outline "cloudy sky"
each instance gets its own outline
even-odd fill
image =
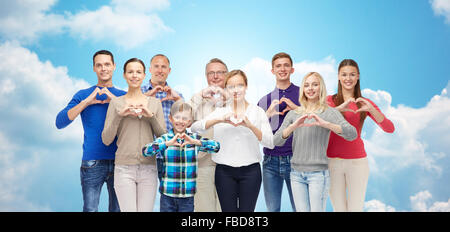
[[[392,134],[385,134],[369,120],[365,125],[363,134],[370,165],[370,173],[365,206],[365,211],[450,211],[450,89],[450,0],[389,0],[367,1],[352,0],[300,1],[273,1],[139,0],[60,1],[54,0],[21,0],[17,1],[1,1],[0,18],[0,211],[82,211],[82,201],[79,168],[81,162],[83,133],[80,118],[61,131],[55,128],[55,116],[68,102],[76,91],[96,84],[96,76],[92,69],[92,56],[97,50],[108,49],[114,53],[117,67],[113,80],[114,85],[126,91],[127,86],[121,74],[123,63],[131,57],[138,57],[148,63],[153,54],[164,53],[170,58],[172,70],[167,83],[188,98],[205,86],[204,66],[212,57],[219,57],[227,63],[230,69],[243,69],[249,77],[248,100],[253,103],[274,88],[274,78],[270,71],[271,56],[283,50],[292,55],[295,69],[292,81],[298,85],[305,72],[317,71],[325,77],[329,94],[335,93],[337,85],[337,66],[343,58],[353,58],[360,64],[363,95],[373,100],[394,123],[397,130]],[[260,194],[256,211],[266,211],[263,194]],[[107,211],[107,196],[103,193],[100,210]],[[284,195],[282,210],[290,211],[288,198]],[[329,201],[326,210],[333,210]]]

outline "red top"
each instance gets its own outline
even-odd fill
[[[359,158],[363,158],[367,156],[365,150],[363,140],[361,139],[360,114],[349,111],[344,113],[344,117],[350,124],[356,128],[358,135],[356,139],[352,141],[348,141],[337,135],[331,131],[329,141],[327,152],[327,156],[330,158],[355,159]],[[388,133],[392,133],[395,129],[393,123],[383,115],[384,117],[383,122],[377,123],[373,116],[367,111],[367,115],[384,131]],[[358,108],[356,103],[352,102],[348,104],[347,108],[356,111]],[[327,102],[330,107],[336,107],[332,99],[331,95],[327,97]],[[382,114],[377,105],[367,98],[363,98],[370,102],[374,107],[378,111]]]

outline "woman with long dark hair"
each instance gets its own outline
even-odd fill
[[[341,112],[346,120],[357,129],[358,135],[356,140],[350,141],[344,140],[339,136],[332,132],[330,138],[327,153],[329,159],[330,181],[330,196],[334,211],[362,211],[364,203],[365,195],[369,174],[369,169],[367,157],[361,137],[361,131],[365,120],[368,115],[382,130],[388,133],[392,133],[395,129],[393,124],[380,110],[377,105],[367,98],[362,97],[360,86],[360,74],[358,65],[353,59],[345,59],[340,64],[338,70],[338,90],[337,94],[327,97],[328,104]]]

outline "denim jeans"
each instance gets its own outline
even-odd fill
[[[262,179],[260,163],[255,163],[247,166],[235,167],[219,164],[216,165],[215,178],[215,182],[218,195],[222,211],[225,212],[254,212],[260,190]]]
[[[290,165],[290,161],[293,156],[278,156],[264,155],[263,168],[263,184],[265,200],[267,208],[269,212],[280,212],[281,206],[281,199],[284,181],[286,185],[288,192],[292,209],[295,213],[295,206],[292,194],[290,176],[291,169]]]
[[[326,208],[326,204],[327,200],[330,182],[329,171],[327,170],[322,171],[306,172],[299,172],[291,169],[291,184],[295,205],[297,212],[324,212]]]
[[[106,181],[109,197],[109,212],[120,212],[119,206],[115,192],[114,187],[114,160],[83,160],[80,169],[80,175],[83,197],[84,204],[83,205],[83,212],[97,212],[98,208],[101,191],[103,185]]]
[[[190,197],[182,198],[166,196],[165,194],[161,194],[160,199],[160,212],[193,212],[194,210],[194,197]]]

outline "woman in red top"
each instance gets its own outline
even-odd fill
[[[329,160],[330,184],[330,198],[335,211],[362,211],[364,203],[365,195],[369,174],[369,169],[367,157],[361,137],[361,132],[364,121],[368,115],[381,129],[388,133],[392,133],[395,129],[393,123],[388,119],[384,115],[376,105],[371,100],[362,97],[361,93],[359,75],[359,68],[357,63],[351,59],[345,59],[340,64],[338,70],[338,93],[327,97],[328,104],[341,112],[347,121],[357,129],[358,135],[357,139],[349,142],[331,131],[327,153]]]

